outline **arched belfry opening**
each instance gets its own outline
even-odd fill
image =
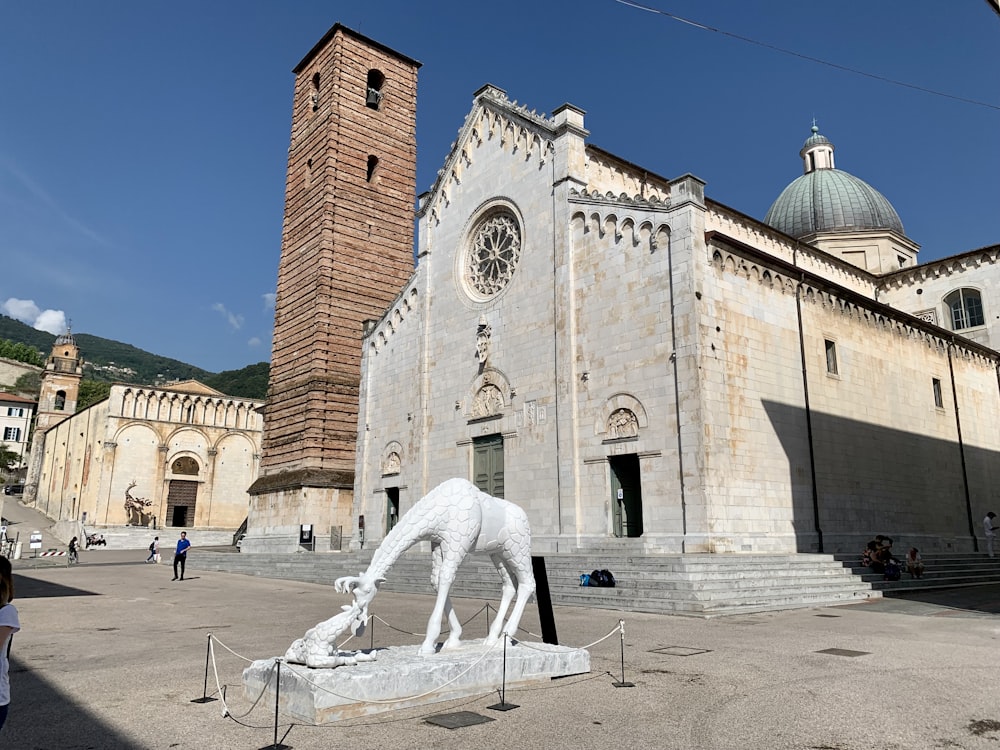
[[[375,110],[379,110],[383,99],[383,89],[385,82],[385,76],[377,69],[368,70],[367,79],[366,106]]]

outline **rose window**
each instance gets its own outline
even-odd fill
[[[520,256],[521,240],[518,223],[513,216],[506,212],[491,215],[480,223],[473,237],[472,245],[467,254],[466,273],[467,282],[476,295],[486,298],[490,297],[501,291],[509,282],[516,268]]]

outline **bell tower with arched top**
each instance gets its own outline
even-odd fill
[[[41,377],[39,397],[26,477],[24,500],[29,505],[35,500],[45,444],[45,434],[48,429],[70,417],[76,412],[80,384],[83,376],[83,358],[71,332],[68,328],[66,332],[56,338]]]
[[[413,232],[416,173],[415,112],[418,62],[337,23],[295,68],[295,90],[286,184],[285,213],[276,294],[272,355],[259,478],[252,484],[245,552],[289,549],[283,540],[305,523],[326,535],[334,525],[349,525],[353,494],[363,321],[380,317],[413,273]]]
[[[75,413],[80,384],[83,376],[83,359],[71,331],[57,336],[41,377],[35,432],[44,431]]]

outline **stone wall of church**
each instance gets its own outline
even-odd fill
[[[932,262],[910,269],[904,269],[880,281],[880,300],[949,331],[953,331],[980,344],[996,349],[1000,348],[1000,308],[995,301],[1000,300],[1000,246],[992,246],[951,258]],[[983,319],[982,324],[956,329],[946,297],[962,289],[970,290],[977,294],[982,307]]]
[[[995,357],[984,350],[951,346],[931,329],[857,296],[846,294],[816,278],[801,287],[801,302],[797,302],[798,279],[762,257],[715,242],[708,250],[712,261],[704,276],[708,304],[703,321],[706,400],[716,400],[717,408],[706,413],[705,475],[713,484],[706,497],[712,508],[706,546],[719,551],[778,549],[806,551],[817,550],[821,534],[825,552],[853,552],[876,533],[890,534],[898,544],[928,550],[973,549],[976,518],[984,516],[1000,443],[993,428],[1000,416]]]
[[[639,460],[642,502],[642,538],[629,541],[651,551],[681,551],[683,526],[679,479],[677,407],[673,363],[671,273],[676,275],[675,294],[691,286],[682,280],[688,272],[684,254],[672,254],[672,229],[676,234],[684,220],[663,206],[626,205],[621,202],[573,201],[565,262],[568,270],[559,328],[565,365],[571,375],[564,381],[570,396],[560,424],[566,447],[561,464],[573,467],[572,493],[565,494],[574,500],[572,521],[564,525],[563,533],[575,536],[574,543],[584,547],[610,544],[614,534],[614,498],[609,458],[635,455]]]
[[[547,147],[532,136],[546,133],[515,133],[504,120],[484,121],[481,135],[462,153],[463,187],[423,215],[420,228],[421,254],[415,279],[389,312],[365,338],[359,430],[364,447],[359,452],[354,516],[366,515],[366,543],[376,543],[385,526],[385,489],[398,489],[402,513],[434,486],[451,477],[472,477],[474,441],[485,436],[502,437],[505,468],[505,496],[526,508],[537,534],[554,534],[561,520],[553,510],[558,501],[556,407],[560,395],[553,323],[553,248],[560,225],[553,216],[551,159],[546,163]],[[500,207],[516,219],[520,233],[520,257],[506,287],[489,298],[469,293],[464,277],[467,265],[463,256],[479,220]]]

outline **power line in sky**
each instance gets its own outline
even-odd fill
[[[935,90],[882,76],[810,56],[714,27],[630,0],[613,0],[620,4],[640,10],[656,14],[707,31],[719,34],[774,51],[818,64],[883,82],[962,102],[1000,111],[1000,105],[967,98]],[[994,0],[987,0],[992,5]]]

